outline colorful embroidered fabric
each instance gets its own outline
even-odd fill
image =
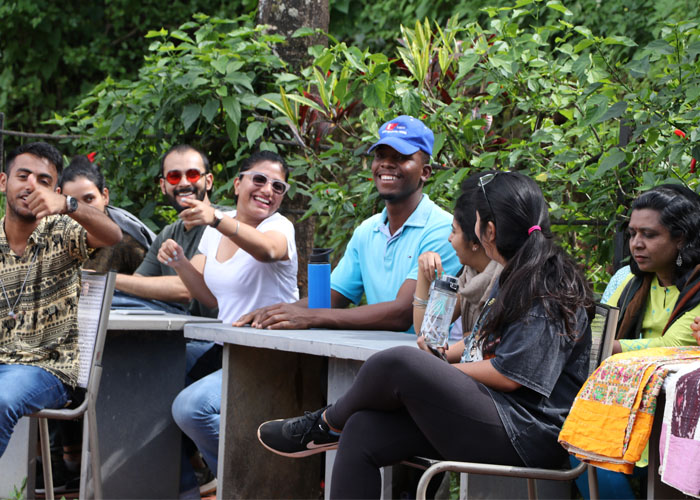
[[[658,395],[669,370],[666,366],[700,360],[700,347],[664,347],[621,353],[607,359],[587,380],[577,396],[559,436],[559,442],[571,453],[582,460],[600,467],[619,472],[631,473],[635,464],[640,458],[646,446],[651,431]]]

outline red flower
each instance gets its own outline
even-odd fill
[[[679,137],[684,138],[686,137],[686,134],[682,131],[679,129],[675,129],[673,133]]]
[[[97,152],[92,152],[86,155],[86,156],[91,163],[94,163]]]

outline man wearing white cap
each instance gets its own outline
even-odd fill
[[[309,309],[305,298],[294,304],[279,304],[259,309],[241,317],[233,326],[249,324],[256,328],[291,329],[325,328],[372,329],[403,331],[412,329],[412,302],[417,279],[419,255],[427,251],[439,252],[446,273],[456,275],[461,265],[448,239],[451,229],[452,215],[441,209],[421,191],[432,172],[430,162],[434,140],[434,133],[418,119],[403,115],[381,125],[379,132],[380,139],[369,148],[368,152],[374,154],[371,170],[378,191],[386,206],[382,212],[367,219],[355,230],[344,255],[331,275],[331,309]],[[347,309],[350,302],[358,304],[364,293],[367,305]]]

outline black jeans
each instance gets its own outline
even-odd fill
[[[377,353],[366,361],[349,391],[327,410],[326,417],[331,426],[343,430],[333,470],[331,498],[379,498],[381,489],[380,467],[397,463],[404,459],[417,455],[433,458],[522,466],[522,461],[512,445],[499,417],[494,403],[485,387],[456,368],[428,353],[411,347],[397,347]]]

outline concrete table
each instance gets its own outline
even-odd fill
[[[103,371],[97,403],[97,419],[104,497],[117,499],[158,498],[177,499],[179,488],[181,435],[171,416],[170,408],[175,397],[184,386],[185,372],[185,340],[182,332],[185,325],[194,322],[219,322],[214,319],[172,314],[146,314],[142,311],[111,310],[102,363]],[[35,448],[36,439],[28,418],[23,418],[14,433],[8,450],[0,463],[0,497],[11,494],[13,485],[19,486],[27,476],[27,498],[34,498]],[[6,475],[2,463],[6,461],[14,465]]]
[[[177,498],[179,489],[181,434],[171,415],[171,403],[184,387],[185,371],[185,340],[182,332],[185,325],[194,322],[219,322],[214,319],[172,314],[135,314],[131,311],[112,310],[110,317],[103,359],[103,371],[97,403],[97,417],[104,497],[117,499],[130,498]]]
[[[364,361],[375,352],[399,345],[415,346],[415,335],[397,332],[344,330],[261,330],[245,327],[238,328],[219,324],[206,325],[186,325],[185,337],[224,343],[221,423],[219,453],[217,498],[318,498],[320,491],[320,455],[298,460],[278,456],[264,449],[257,441],[256,432],[258,425],[266,420],[303,414],[307,410],[314,410],[322,406],[325,400],[331,403],[344,393]],[[335,452],[326,452],[325,492],[330,492],[330,475]]]

